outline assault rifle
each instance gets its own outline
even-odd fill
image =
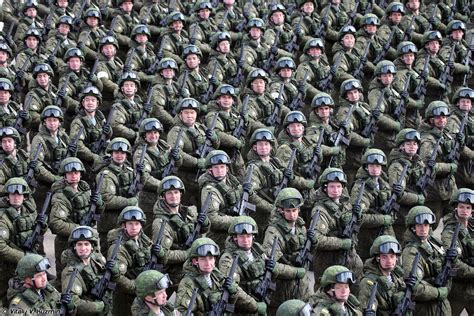
[[[416,17],[417,16],[413,14],[408,27],[407,28],[404,32],[403,36],[402,41],[409,41],[411,38],[411,34],[413,33],[414,29],[414,24]]]
[[[234,304],[230,304],[229,302],[230,294],[228,289],[224,288],[223,293],[219,301],[214,305],[213,306],[211,311],[208,316],[220,316],[224,314],[226,312],[230,313],[234,313]],[[238,256],[234,256],[232,264],[227,277],[233,280],[235,272],[238,266]]]
[[[392,193],[390,197],[383,205],[380,210],[382,214],[393,214],[397,212],[399,210],[400,206],[397,202],[398,196],[394,193]],[[396,183],[394,184],[398,185],[402,185],[405,179],[408,169],[408,163],[404,163],[402,171]]]
[[[212,96],[214,93],[216,87],[210,82],[209,83],[208,88],[203,98],[203,103],[207,103],[206,104],[210,101]],[[218,62],[215,62],[210,79],[215,78],[216,78],[216,74],[218,66]]]
[[[350,25],[353,25],[356,17],[357,15],[358,8],[360,4],[360,0],[356,0],[355,3],[355,5],[353,9],[348,15],[348,20],[343,26],[343,28]]]
[[[230,82],[231,82],[232,86],[236,87],[240,87],[241,84],[244,78],[244,73],[243,66],[245,61],[244,48],[244,41],[242,41],[239,58],[237,64],[237,72],[234,78],[232,78]]]
[[[202,224],[201,223],[197,221],[194,227],[193,232],[189,235],[184,244],[185,248],[189,248],[197,237],[199,236],[202,228]],[[209,192],[208,192],[202,208],[200,213],[203,214],[207,214],[210,205],[211,199],[211,195],[213,195]]]
[[[412,295],[414,290],[413,286],[407,284],[406,289],[404,295],[402,299],[399,304],[398,304],[394,313],[395,316],[402,316],[406,315],[409,310],[413,311],[415,308],[416,303],[412,300]],[[415,257],[413,262],[411,272],[410,270],[409,278],[416,278],[417,276],[417,271],[420,258],[420,253],[418,252]]]
[[[77,153],[76,152],[72,152],[70,148],[73,147],[77,147],[78,142],[84,130],[84,126],[81,126],[79,130],[75,136],[70,144],[71,145],[70,147],[68,146],[66,157],[75,157]]]
[[[24,121],[22,117],[17,116],[13,127],[21,134],[23,135],[27,133],[27,130],[24,126],[23,128]],[[28,93],[27,96],[23,105],[23,110],[27,112],[28,112],[32,101],[32,93]]]
[[[323,126],[321,126],[319,130],[320,130],[320,133],[318,138],[317,143],[313,151],[313,155],[310,162],[309,163],[304,169],[304,173],[307,178],[316,179],[317,179],[321,170],[321,162],[319,159],[319,155],[317,154],[321,152],[322,143],[324,138],[325,131]]]
[[[210,139],[206,136],[206,138],[205,142],[201,145],[199,147],[196,151],[196,155],[200,158],[202,158],[206,157],[208,153],[212,150],[212,140]],[[219,112],[215,112],[215,113],[211,122],[211,127],[210,125],[209,130],[214,131],[219,115]]]
[[[100,218],[100,213],[97,213],[97,205],[94,201],[90,201],[90,205],[89,210],[85,217],[81,218],[80,225],[85,226],[92,226],[93,221],[99,222]],[[99,195],[103,184],[104,174],[105,173],[101,173],[94,192],[96,194],[94,195]]]
[[[366,64],[368,60],[368,55],[371,44],[371,42],[368,42],[367,45],[364,50],[363,54],[360,59],[360,62],[358,66],[355,70],[353,74],[354,77],[360,80],[362,80],[364,76],[364,74],[363,69]]]
[[[331,4],[329,4],[325,13],[323,16],[319,26],[317,30],[315,31],[314,36],[314,37],[319,38],[324,40],[326,36],[326,30],[328,26],[328,22],[329,14],[331,8]]]
[[[156,74],[158,67],[158,66],[160,62],[163,57],[163,49],[161,44],[159,48],[159,49],[155,56],[155,58],[153,62],[150,66],[146,71],[147,74],[152,75]]]
[[[109,27],[109,29],[106,34],[106,36],[111,36],[115,37],[115,33],[114,29],[116,24],[117,24],[118,18],[117,20],[117,16],[113,18]]]
[[[274,108],[271,115],[268,118],[266,124],[268,126],[276,126],[280,125],[280,121],[281,121],[280,117],[281,107],[277,105],[277,102],[274,102]],[[283,99],[284,84],[282,83],[280,86],[278,95],[275,101],[278,99]]]
[[[244,8],[243,13],[243,17],[239,23],[236,27],[236,29],[238,32],[242,32],[246,26],[248,22],[249,18],[249,14]],[[251,1],[246,1],[248,5],[252,6],[253,4],[253,0],[249,0]]]
[[[416,183],[416,187],[419,193],[424,193],[427,185],[433,183],[435,176],[435,169],[436,159],[438,154],[438,150],[440,146],[440,144],[444,137],[440,137],[437,141],[429,158],[428,161],[427,165],[425,167],[423,175],[420,177]],[[432,167],[429,166],[431,160],[432,164],[433,163]]]
[[[276,33],[275,38],[270,50],[270,53],[264,64],[262,68],[267,72],[269,72],[273,67],[276,57],[279,43],[281,35],[281,31],[279,28]]]
[[[450,53],[447,62],[443,71],[439,79],[440,82],[444,85],[445,85],[445,90],[441,95],[440,99],[441,98],[446,95],[448,91],[448,87],[450,86],[454,79],[452,74],[454,66],[452,69],[450,66],[450,62],[454,62],[455,49],[455,45],[453,45],[450,51]]]
[[[430,55],[426,55],[425,63],[424,64],[422,73],[421,73],[419,78],[419,82],[416,88],[415,87],[414,95],[416,99],[421,100],[423,101],[425,97],[427,88],[427,82],[429,74],[429,71]]]
[[[289,106],[289,108],[293,111],[298,110],[303,107],[304,103],[305,93],[304,91],[298,91],[298,93],[295,99],[293,99]],[[309,70],[310,69],[306,68],[304,74],[304,76],[301,83],[304,85],[307,82],[309,74]]]
[[[136,51],[135,47],[134,49],[133,47],[127,55],[124,65],[123,64],[122,74],[128,72],[133,71],[132,65],[134,54],[135,56]]]
[[[96,57],[95,61],[94,62],[93,66],[89,72],[89,74],[88,74],[85,86],[86,88],[92,86],[93,84],[93,79],[95,74],[96,74],[99,63],[99,57]]]
[[[79,7],[78,8],[74,13],[73,26],[78,29],[80,28],[80,24],[82,20],[82,16],[86,6],[87,2],[87,0],[82,0]]]
[[[185,315],[186,316],[190,316],[192,315],[192,311],[196,302],[197,297],[199,290],[198,288],[194,288],[192,292],[191,298],[187,309]]]
[[[337,133],[334,138],[333,142],[334,146],[339,146],[341,143],[347,146],[350,144],[349,140],[347,137],[348,131],[346,130],[347,126],[349,126],[352,116],[353,112],[355,108],[355,104],[351,104],[351,105],[345,118],[339,125],[339,129]],[[335,156],[331,156],[329,163],[329,168],[332,164]]]
[[[137,121],[135,126],[136,130],[139,130],[140,126],[143,121],[144,120],[149,117],[151,113],[151,109],[152,105],[151,106],[151,101],[153,94],[153,83],[149,83],[147,89],[147,97],[144,104],[143,103],[143,108],[139,120]]]
[[[239,114],[239,120],[237,126],[234,130],[232,134],[235,138],[239,139],[246,134],[246,116],[248,111],[249,95],[247,94],[244,99],[241,110]],[[239,151],[237,148],[234,148],[231,160],[232,160],[234,163],[237,158]]]
[[[372,13],[374,4],[374,0],[368,0],[366,5],[364,9],[363,10],[364,15],[370,13]]]
[[[71,294],[73,285],[79,271],[77,268],[74,268],[72,272],[68,281],[67,287],[64,293],[65,294]],[[64,302],[60,301],[60,313],[58,313],[62,316],[66,316],[67,314],[67,304]]]
[[[465,56],[464,65],[472,68],[474,65],[473,53],[474,49],[474,36],[471,36],[471,40],[470,41],[468,54]],[[472,70],[469,71],[469,72],[464,75],[462,87],[467,87],[467,82],[468,78],[470,78],[472,74]]]
[[[240,216],[245,215],[249,215],[250,212],[255,212],[256,210],[256,206],[248,201],[249,197],[249,191],[244,189],[237,207],[237,214]],[[250,185],[252,184],[252,180],[254,169],[254,165],[250,163],[248,170],[244,183],[244,187],[245,189],[245,184]]]
[[[142,149],[142,151],[138,161],[138,163],[135,167],[132,184],[130,186],[127,192],[129,196],[136,196],[138,192],[142,189],[143,185],[141,183],[141,179],[142,173],[135,169],[137,165],[143,165],[147,148],[147,144],[145,143]]]
[[[376,309],[375,311],[374,305],[378,288],[378,284],[376,281],[372,286],[370,292],[369,301],[368,299],[367,307],[364,311],[364,315],[375,315],[376,313]]]
[[[360,228],[361,211],[361,203],[365,189],[366,182],[362,180],[360,188],[352,209],[352,215],[351,219],[344,229],[342,233],[342,238],[348,238],[354,240],[359,232]],[[344,253],[342,261],[342,265],[346,266],[347,258],[350,250],[344,250]],[[355,211],[357,205],[360,210]]]
[[[363,137],[370,138],[376,133],[378,129],[376,125],[377,125],[378,120],[377,113],[381,115],[381,110],[384,99],[384,95],[385,95],[384,91],[382,91],[377,101],[377,103],[375,107],[371,112],[370,116],[370,120],[369,122],[362,131],[361,134]]]
[[[304,245],[304,247],[300,249],[296,258],[296,264],[297,266],[306,268],[310,266],[313,261],[313,255],[311,252],[311,248],[312,244],[310,239],[307,236]],[[308,232],[316,230],[315,229],[320,217],[320,211],[318,210],[317,212],[313,214],[308,231]]]
[[[61,43],[60,44],[60,40],[57,40],[55,45],[53,49],[49,55],[48,54],[47,60],[51,67],[54,67],[54,62],[58,51]]]
[[[325,79],[323,79],[319,85],[322,91],[328,92],[332,91],[334,87],[333,80],[333,79],[336,74],[337,70],[342,62],[342,58],[343,54],[339,54],[336,58],[334,63],[330,68],[330,70],[328,74]]]
[[[42,229],[48,223],[39,220],[39,218],[44,216],[47,213],[53,192],[47,192],[41,211],[38,215],[36,220],[35,225],[30,236],[26,240],[23,246],[23,249],[30,252],[34,251],[37,244],[41,244],[44,237],[41,233]]]
[[[436,16],[437,6],[434,6],[433,9],[433,11],[429,19],[428,20],[428,21],[435,21]],[[435,28],[435,24],[434,26],[431,22],[429,22],[429,25],[427,30],[425,31],[428,32]]]
[[[22,92],[23,88],[22,84],[21,82],[25,75],[29,66],[30,66],[30,62],[32,55],[27,55],[27,57],[22,65],[15,73],[15,79],[13,85],[14,85],[14,89],[15,95],[16,95]]]
[[[300,30],[301,31],[301,27],[303,19],[303,13],[301,13],[300,16],[300,18],[295,28],[291,41],[284,45],[285,50],[289,52],[289,53],[293,53],[293,51],[298,50],[299,46],[297,43],[299,37],[301,33],[296,33],[296,30]]]
[[[461,148],[461,144],[458,140],[458,137],[464,140],[465,136],[465,129],[469,116],[469,112],[466,112],[461,122],[460,127],[455,139],[454,140],[454,144],[452,149],[449,153],[447,158],[447,162],[451,163],[455,162],[459,162]]]
[[[218,25],[218,29],[222,31],[225,31],[225,22],[227,21],[229,13],[229,10],[225,10],[225,12],[222,19],[219,23]],[[216,2],[218,2],[217,0]]]
[[[53,12],[51,9],[50,11],[46,18],[43,30],[42,29],[41,37],[44,43],[45,42],[46,42],[48,38],[48,35],[50,31],[52,26],[52,22]]]
[[[111,282],[112,274],[112,270],[106,267],[106,270],[104,274],[97,284],[92,288],[91,293],[92,297],[98,300],[102,300],[105,294],[108,289],[114,291],[116,287],[116,282]],[[113,246],[112,254],[109,260],[115,263],[117,259],[117,257],[121,244],[123,240],[123,234],[121,233],[114,243],[114,248]]]
[[[156,255],[156,253],[152,251],[151,254],[150,260],[147,264],[144,270],[156,270],[162,272],[164,271],[164,267],[163,264],[158,263],[159,259]],[[161,225],[158,232],[154,245],[155,247],[155,245],[160,247],[160,249],[162,248],[161,244],[162,242],[165,230],[168,220],[166,219],[162,219]]]
[[[391,46],[392,40],[397,29],[396,27],[393,27],[386,42],[384,44],[381,51],[379,52],[373,62],[375,65],[383,59],[386,55]]]
[[[185,69],[184,72],[182,79],[179,85],[178,93],[180,94],[180,99],[183,98],[183,94],[184,90],[185,89],[187,85],[187,81],[189,76],[189,69]],[[173,113],[174,116],[177,113]],[[175,112],[175,109],[174,110]]]
[[[457,9],[457,0],[453,0],[451,5],[450,7],[450,11],[448,16],[447,17],[447,21],[448,23],[452,21],[458,10]]]
[[[71,76],[72,76],[72,72],[69,72],[65,77],[65,79],[62,84],[60,88],[58,90],[57,96],[55,101],[55,105],[59,107],[62,107],[67,92],[67,88],[69,84]]]
[[[453,274],[453,270],[455,262],[455,259],[447,258],[445,256],[441,271],[436,277],[434,281],[434,285],[439,288],[440,287],[446,287],[450,278]],[[461,224],[458,222],[453,233],[449,250],[457,251],[456,245],[461,227]],[[440,306],[438,304],[438,311]]]
[[[109,136],[105,131],[106,129],[110,128],[113,115],[117,107],[113,106],[112,106],[110,110],[106,121],[102,129],[100,139],[92,144],[91,149],[92,152],[99,155],[102,151],[106,149]]]
[[[404,94],[408,96],[408,92],[411,79],[411,75],[412,74],[408,73],[407,78],[404,85],[402,95],[400,101],[394,111],[393,115],[396,120],[399,120],[406,115],[406,106],[408,101],[408,97],[403,97],[403,93]]]
[[[276,283],[272,279],[272,271],[268,269],[265,269],[265,273],[264,277],[255,290],[255,294],[260,301],[263,301],[268,304],[271,302],[268,296],[268,290],[275,291],[276,289]],[[269,260],[277,261],[275,259],[276,249],[278,245],[279,241],[278,237],[275,236],[273,240],[271,251]]]
[[[34,176],[35,172],[34,168],[28,167],[28,170],[26,175],[24,178],[27,183],[30,187],[37,187],[38,183],[36,181]],[[38,161],[39,156],[42,150],[43,144],[40,142],[39,142],[35,150],[35,152],[32,160],[31,161],[31,162]]]
[[[175,169],[176,162],[174,158],[172,157],[171,156],[168,163],[165,167],[163,171],[162,178],[176,173],[176,167]],[[178,133],[175,145],[173,149],[180,149],[180,146],[183,135],[184,129],[180,128],[178,132]]]
[[[274,197],[276,198],[279,193],[282,189],[286,188],[290,180],[288,177],[284,176],[283,177],[283,178],[279,184],[276,188],[274,192]],[[289,159],[288,164],[286,168],[287,169],[293,170],[293,167],[296,156],[297,149],[295,148],[293,148],[291,155]]]
[[[195,45],[196,41],[196,33],[199,26],[197,25],[199,24],[196,24],[191,33],[189,39],[189,44],[194,45]]]

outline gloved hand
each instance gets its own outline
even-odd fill
[[[456,141],[461,145],[459,146],[463,146],[464,145],[465,137],[462,137],[464,136],[460,133],[456,133],[455,137]]]
[[[120,273],[120,272],[117,261],[107,260],[106,264],[105,266],[107,270],[111,272],[112,276],[117,277]]]
[[[276,98],[274,101],[275,108],[276,107],[280,108],[282,107],[284,102],[282,98]]]
[[[313,245],[317,243],[316,234],[315,229],[311,230],[308,230],[307,233],[307,237],[311,242]]]
[[[453,69],[455,66],[454,60],[450,59],[452,60],[448,60],[447,64],[449,68]]]
[[[278,47],[275,46],[277,45],[272,45],[270,51],[270,52],[272,55],[276,55],[278,52]]]
[[[252,188],[252,183],[250,182],[246,182],[242,184],[243,190],[247,192],[249,192]]]
[[[205,225],[203,224],[209,221],[207,221],[208,217],[207,219],[207,214],[201,212],[201,213],[198,214],[197,218],[197,222],[202,225]]]
[[[71,144],[73,143],[69,144],[67,149],[68,151],[69,152],[70,152],[72,156],[75,156],[77,153],[77,144]]]
[[[350,250],[352,246],[352,240],[347,238],[348,239],[343,239],[341,240],[341,244],[340,248],[344,250]]]
[[[135,167],[136,167],[137,172],[141,174],[144,171],[145,167],[144,163],[137,163]]]
[[[199,169],[204,169],[205,167],[205,159],[203,158],[198,158],[197,161],[196,167]]]
[[[105,303],[102,301],[96,301],[94,302],[95,304],[95,313],[97,313],[98,314],[103,312],[105,308]]]
[[[110,125],[104,125],[103,128],[103,132],[107,135],[111,134],[112,133],[112,129],[111,129]]]
[[[457,250],[455,249],[448,248],[445,255],[446,259],[451,260],[449,261],[453,261],[457,258],[458,254]]]
[[[403,192],[403,188],[401,184],[396,183],[394,184],[393,184],[392,188],[392,192],[398,197],[400,197],[401,196]]]
[[[352,206],[352,211],[353,213],[357,213],[360,214],[362,210],[361,206],[360,204],[356,204]]]
[[[123,69],[124,74],[126,72],[130,72],[132,70],[131,67],[132,66],[125,65],[124,64]]]
[[[216,86],[218,82],[217,83],[217,78],[215,76],[211,76],[209,79],[209,83],[213,85],[214,86]]]
[[[443,300],[447,298],[449,292],[447,287],[439,287],[438,290],[438,298],[439,300]]]
[[[420,205],[424,205],[425,201],[425,196],[422,194],[418,194],[417,197],[417,204]]]
[[[283,174],[287,179],[292,180],[294,176],[293,170],[288,168],[285,168],[283,172]]]
[[[400,92],[401,99],[402,98],[406,100],[409,98],[409,93],[406,91],[404,90]]]
[[[25,75],[25,71],[24,71],[20,69],[16,71],[16,75],[19,79],[23,79]]]
[[[296,279],[303,279],[306,273],[306,269],[304,268],[296,268]]]
[[[417,283],[417,278],[414,276],[410,276],[406,278],[405,277],[404,283],[405,281],[406,286],[411,288],[414,289],[414,288]]]
[[[302,29],[300,25],[298,25],[295,30],[295,34],[296,36],[300,36],[301,32],[302,34]]]
[[[305,92],[305,83],[302,79],[299,83],[298,81],[298,85],[297,88],[300,93],[304,94]]]
[[[20,118],[24,120],[27,120],[28,118],[28,112],[24,110],[19,110],[21,111],[17,111],[19,112],[17,113]]]
[[[170,157],[174,160],[176,161],[180,159],[181,158],[180,155],[180,150],[177,148],[172,148],[170,152]]]
[[[244,145],[244,142],[238,139],[235,142],[234,146],[237,150],[241,149]]]
[[[259,315],[266,315],[267,313],[267,307],[266,303],[262,302],[257,302],[257,309],[256,313]]]
[[[57,96],[60,97],[62,99],[64,99],[66,96],[66,89],[60,89],[59,91],[58,89]]]
[[[45,214],[38,214],[37,218],[37,222],[40,223],[42,228],[45,229],[47,228],[47,215]]]
[[[434,16],[430,16],[428,20],[430,24],[434,26],[436,24],[436,20]]]
[[[152,248],[151,249],[152,253],[158,258],[163,258],[165,256],[165,252],[161,245],[157,244],[153,244]]]
[[[101,193],[100,195],[100,193],[96,193],[94,190],[91,194],[90,199],[91,202],[95,204],[100,204],[98,203],[102,201]]]
[[[147,113],[151,113],[152,109],[152,107],[151,103],[144,103],[143,106],[143,110]]]
[[[28,168],[33,170],[36,171],[38,166],[38,160],[33,160],[28,163]]]
[[[364,310],[363,315],[364,316],[376,316],[376,312],[372,310]]]
[[[62,293],[60,297],[60,303],[66,305],[68,311],[71,311],[75,309],[75,305],[73,302],[72,298],[72,294],[70,293]]]
[[[237,291],[237,286],[235,282],[229,277],[227,275],[224,280],[223,287],[228,290],[229,294],[232,295],[236,293]]]
[[[372,113],[373,117],[377,120],[379,119],[381,115],[381,111],[379,110],[373,110]]]
[[[51,66],[55,65],[56,57],[52,55],[50,55],[47,60],[48,62]]]
[[[451,163],[450,166],[450,172],[452,173],[456,173],[457,169],[458,169],[458,165],[455,163]]]
[[[214,140],[218,137],[217,136],[214,130],[208,129],[207,128],[205,132],[206,138],[213,140]]]
[[[390,215],[383,215],[384,217],[384,224],[382,224],[386,227],[392,225],[394,222],[394,218]]]
[[[431,168],[434,168],[436,164],[436,161],[431,159],[427,161],[427,166]]]
[[[136,197],[132,197],[128,199],[128,206],[137,206],[138,204],[138,199]]]
[[[275,260],[270,259],[266,259],[268,260],[265,260],[265,269],[271,272],[273,272],[276,266],[276,264]]]

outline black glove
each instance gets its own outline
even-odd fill
[[[456,133],[455,138],[457,142],[461,145],[465,144],[464,143],[464,138],[462,134],[463,133]]]
[[[430,16],[428,20],[431,25],[435,25],[436,23],[435,17],[431,16]]]
[[[17,70],[16,72],[16,76],[20,79],[23,79],[25,75],[25,71],[24,71],[20,69],[21,70]]]
[[[246,182],[242,184],[243,190],[247,192],[249,192],[250,191],[252,187],[252,183],[248,182]]]
[[[206,138],[211,139],[212,139],[214,135],[214,131],[210,129],[206,129],[205,133],[206,137]]]
[[[300,81],[298,84],[298,87],[297,88],[300,93],[304,94],[305,92],[305,83],[304,81]]]
[[[164,256],[164,251],[160,244],[154,244],[151,249],[153,253],[154,254],[158,257],[160,258]]]
[[[373,110],[372,113],[373,117],[377,120],[380,118],[381,114],[382,113],[378,110]]]
[[[414,276],[410,276],[408,277],[404,280],[407,287],[409,287],[413,289],[416,284],[417,280],[418,279]]]
[[[64,89],[62,89],[58,91],[57,96],[61,98],[65,98],[66,96],[66,90]]]
[[[28,168],[31,169],[36,170],[38,166],[38,160],[33,160],[28,163]]]
[[[229,294],[233,295],[234,294],[237,292],[237,287],[235,283],[230,277],[225,277],[223,285],[223,287],[229,291]]]
[[[295,30],[295,34],[296,36],[300,36],[300,35],[302,31],[302,30],[301,26],[297,26]]]
[[[401,184],[394,184],[392,188],[392,192],[398,196],[401,196],[403,192],[403,188]]]
[[[108,125],[104,125],[103,128],[103,132],[108,135],[109,134],[112,132],[111,127]]]
[[[376,316],[376,312],[372,310],[366,310],[363,312],[363,316]]]
[[[144,103],[143,108],[146,113],[151,113],[152,109],[152,105],[149,103]]]
[[[317,240],[316,239],[316,233],[314,229],[312,230],[308,230],[307,234],[307,238],[310,240],[312,244],[315,244]]]
[[[91,202],[95,204],[97,204],[99,200],[100,196],[99,198],[99,194],[97,194],[94,190],[91,194],[90,199]]]
[[[275,269],[276,264],[275,260],[270,259],[266,259],[268,260],[265,260],[265,269],[271,272]]]
[[[352,212],[359,214],[361,213],[361,209],[362,210],[360,205],[358,204],[356,204],[352,206]]]
[[[274,105],[279,108],[281,108],[283,106],[283,102],[284,103],[282,98],[276,98],[274,101]]]
[[[124,65],[123,69],[123,73],[128,72],[132,71],[131,70],[131,66]]]
[[[454,60],[448,60],[447,64],[449,68],[453,69],[455,66]]]
[[[427,161],[427,166],[431,168],[434,168],[436,164],[436,161],[431,159]]]
[[[175,160],[179,160],[180,156],[180,150],[177,148],[173,148],[172,150],[171,148],[170,154],[171,158]]]
[[[446,252],[446,259],[451,260],[449,261],[453,261],[457,258],[458,254],[457,250],[455,249],[448,248]]]
[[[24,120],[27,120],[28,116],[28,112],[24,110],[19,110],[21,111],[17,111],[19,112],[17,113],[20,118]]]
[[[68,151],[74,156],[76,155],[77,151],[77,144],[72,144],[72,143],[68,145]]]
[[[48,56],[48,60],[47,58],[49,64],[54,65],[55,63],[56,57],[52,55]]]
[[[213,76],[209,78],[209,83],[213,85],[214,86],[218,85],[217,84],[217,78],[214,76]]]
[[[142,163],[138,163],[137,162],[136,167],[137,172],[142,173],[143,173],[143,172],[145,168],[144,164]]]
[[[277,47],[274,45],[273,45],[270,50],[270,52],[272,55],[276,55],[278,51],[278,47]]]
[[[283,174],[287,179],[292,180],[294,176],[293,170],[288,168],[285,168],[283,172]]]
[[[403,99],[408,99],[409,97],[409,95],[407,91],[403,90],[400,94]]]
[[[63,304],[68,305],[72,303],[72,294],[70,293],[62,293],[60,299],[61,304]]]
[[[206,214],[201,212],[201,213],[198,214],[197,218],[197,222],[202,225],[203,225],[206,220],[207,216]]]

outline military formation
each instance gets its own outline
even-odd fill
[[[402,0],[247,1],[223,0],[172,1],[148,0],[3,0],[0,9],[0,169],[0,304],[4,314],[107,315],[447,315],[474,314],[474,170],[474,78],[474,4],[467,0]],[[43,242],[46,233],[53,235],[55,244]],[[432,233],[442,223],[441,239]]]

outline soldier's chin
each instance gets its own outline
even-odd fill
[[[90,256],[90,254],[81,254],[83,255],[78,255],[78,256],[81,260],[88,259]]]

